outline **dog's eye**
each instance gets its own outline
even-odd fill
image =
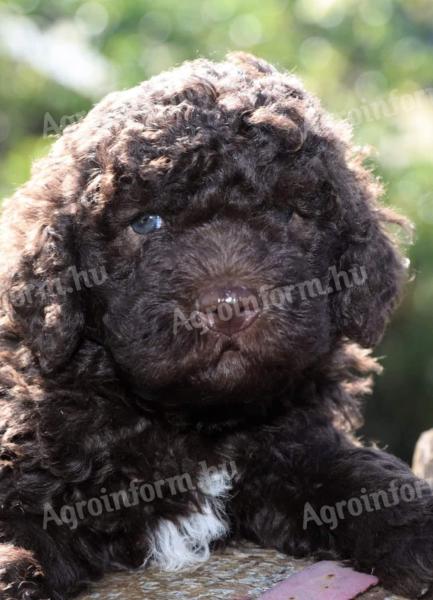
[[[288,207],[278,211],[279,215],[278,216],[280,220],[284,223],[286,223],[290,221],[294,213],[294,208],[290,207]]]
[[[162,227],[163,222],[162,218],[158,215],[142,215],[134,221],[131,224],[132,229],[137,233],[141,235],[147,234],[159,229]]]

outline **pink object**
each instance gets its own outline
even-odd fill
[[[260,600],[352,600],[371,587],[378,584],[378,579],[373,576],[359,573],[347,567],[343,567],[339,563],[331,561],[321,561],[311,566],[281,582],[273,588],[260,596]]]

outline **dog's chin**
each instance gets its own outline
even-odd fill
[[[186,378],[187,387],[192,391],[191,398],[197,397],[202,402],[233,402],[238,401],[242,403],[254,402],[258,397],[263,399],[265,395],[281,388],[282,384],[286,384],[290,377],[290,369],[288,364],[279,364],[275,360],[261,361],[258,356],[254,356],[235,349],[227,349],[213,362],[206,367],[202,366]]]
[[[141,390],[143,396],[149,395],[158,399],[162,404],[175,404],[175,397],[181,403],[212,403],[253,402],[257,397],[263,398],[265,394],[271,395],[290,384],[305,366],[305,353],[293,350],[293,346],[285,338],[281,344],[268,338],[266,343],[256,335],[243,335],[230,338],[221,336],[205,339],[200,339],[198,344],[184,344],[184,352],[178,350],[171,355],[156,352],[143,354],[127,355],[127,360],[117,362],[126,379],[135,390]]]

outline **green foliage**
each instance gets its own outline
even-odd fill
[[[379,351],[386,369],[369,404],[367,432],[408,460],[418,433],[433,425],[433,355],[432,326],[433,268],[433,201],[432,180],[433,144],[433,64],[432,43],[433,5],[430,0],[246,0],[160,0],[156,3],[149,0],[89,0],[15,0],[0,2],[0,67],[3,81],[0,90],[0,194],[3,198],[28,177],[32,160],[46,151],[53,139],[43,133],[59,130],[69,120],[80,117],[106,91],[130,86],[174,64],[203,55],[218,59],[232,49],[248,50],[299,74],[310,89],[318,94],[330,111],[353,122],[355,141],[378,148],[371,165],[386,185],[386,199],[413,220],[417,226],[416,242],[410,250],[414,280],[409,287],[404,302]]]

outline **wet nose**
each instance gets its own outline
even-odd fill
[[[203,320],[209,328],[219,333],[231,336],[236,333],[249,327],[256,319],[260,312],[259,299],[256,290],[237,284],[225,284],[227,285],[209,287],[201,292],[198,301],[198,309],[202,315]]]

